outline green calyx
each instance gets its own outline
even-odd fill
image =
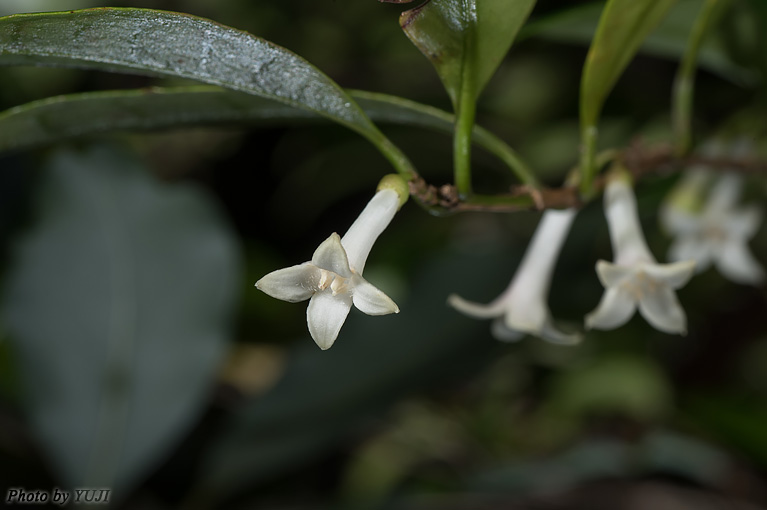
[[[399,200],[399,208],[401,208],[407,201],[410,195],[409,188],[407,181],[398,174],[388,174],[382,178],[377,187],[377,191],[388,189],[394,190],[398,194]]]

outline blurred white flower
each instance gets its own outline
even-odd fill
[[[605,210],[612,243],[615,262],[611,263],[601,260],[597,262],[596,269],[600,280],[606,289],[598,306],[585,320],[586,328],[611,329],[624,325],[633,315],[638,307],[641,314],[656,329],[669,333],[686,334],[686,315],[673,291],[683,286],[691,278],[696,263],[691,260],[669,264],[658,264],[650,252],[643,235],[637,214],[637,205],[631,185],[622,178],[614,178],[608,183],[605,193]]]
[[[758,284],[764,280],[764,269],[749,251],[748,242],[756,233],[762,221],[763,215],[761,208],[755,206],[737,207],[742,185],[741,176],[734,174],[724,174],[715,183],[702,207],[690,207],[691,195],[696,194],[699,201],[703,190],[702,182],[708,183],[711,178],[710,174],[701,170],[693,170],[687,173],[662,207],[660,213],[661,224],[675,239],[669,251],[669,259],[673,261],[692,259],[696,261],[696,271],[700,272],[714,264],[723,275],[733,281],[745,284]]]
[[[559,211],[551,210],[545,212],[527,250],[518,270],[508,287],[501,295],[488,305],[477,304],[466,300],[456,295],[449,296],[448,304],[464,314],[478,318],[495,318],[492,328],[493,335],[500,340],[509,341],[519,340],[526,334],[535,335],[551,342],[562,344],[574,344],[580,341],[582,335],[575,333],[571,334],[563,333],[554,327],[546,301],[553,271],[560,251],[577,211],[573,209]]]
[[[374,242],[391,221],[401,204],[400,195],[393,189],[379,190],[349,229],[342,239],[335,232],[316,249],[310,262],[278,270],[266,275],[256,283],[256,287],[272,297],[290,302],[310,300],[307,310],[307,321],[310,334],[319,347],[324,350],[333,345],[351,308],[352,304],[367,315],[382,315],[399,312],[397,305],[385,294],[362,277],[365,263]]]

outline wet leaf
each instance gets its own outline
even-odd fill
[[[301,57],[275,44],[242,31],[191,15],[146,9],[120,8],[97,8],[53,13],[14,15],[0,18],[0,65],[39,65],[73,67],[190,79],[272,99],[325,116],[358,132],[380,146],[383,136],[342,88]]]

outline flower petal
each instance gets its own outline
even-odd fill
[[[302,264],[274,271],[266,275],[256,282],[255,286],[260,290],[272,297],[289,302],[299,302],[310,298],[318,289],[318,284],[320,277],[320,270],[314,265],[309,262]]]
[[[756,206],[743,207],[743,208],[731,211],[723,222],[723,226],[730,238],[745,239],[750,239],[755,235],[763,221],[763,213],[762,209]]]
[[[605,288],[614,287],[629,278],[633,278],[637,271],[633,266],[624,266],[613,264],[603,260],[599,260],[596,265],[596,270],[600,281]]]
[[[333,272],[345,278],[349,278],[352,274],[346,252],[337,233],[333,233],[314,251],[311,262],[319,268]]]
[[[489,304],[485,305],[466,300],[455,294],[451,294],[447,300],[448,305],[462,313],[469,316],[482,319],[499,317],[504,314],[507,303],[507,299],[502,299],[509,293],[505,293]]]
[[[642,271],[653,280],[672,289],[679,289],[687,283],[695,271],[696,260],[688,260],[669,264],[647,264],[642,267]]]
[[[685,235],[694,234],[700,229],[701,221],[701,215],[686,211],[672,203],[666,203],[659,209],[659,219],[662,226],[667,233],[674,235]]]
[[[502,317],[499,317],[491,323],[491,335],[498,340],[506,342],[515,342],[521,340],[525,335],[525,333],[520,331],[515,330],[508,327]]]
[[[736,205],[741,194],[742,178],[736,174],[730,173],[721,175],[710,191],[706,207],[708,214],[714,214],[725,213],[732,210]]]
[[[510,329],[525,332],[530,334],[539,335],[550,315],[550,311],[541,296],[532,295],[528,300],[523,300],[526,296],[521,293],[517,293],[515,300],[510,300],[506,307],[504,318],[504,322]]]
[[[599,304],[595,310],[586,316],[585,323],[587,329],[593,328],[606,330],[616,328],[624,324],[631,318],[635,311],[636,307],[635,301],[629,293],[620,287],[614,287],[606,289]]]
[[[669,250],[668,259],[674,262],[693,260],[696,262],[694,271],[699,273],[710,267],[712,260],[714,247],[708,241],[696,236],[679,236],[672,244]]]
[[[668,333],[673,333],[686,334],[686,315],[679,302],[674,291],[665,286],[657,286],[652,292],[645,292],[639,302],[639,309],[641,314],[652,326],[661,331]]]
[[[352,305],[352,298],[347,294],[338,294],[334,296],[330,290],[314,293],[307,309],[307,321],[310,334],[319,347],[323,350],[330,348],[338,336]]]
[[[556,328],[550,318],[545,323],[539,335],[543,339],[552,343],[564,345],[574,345],[580,343],[583,337],[582,333],[565,333]]]
[[[758,284],[763,281],[765,273],[761,264],[754,258],[745,242],[737,242],[733,241],[725,244],[716,262],[717,267],[724,276],[732,281],[743,284]]]
[[[384,315],[394,313],[399,313],[399,309],[395,302],[384,293],[376,287],[368,282],[361,276],[354,274],[352,281],[353,288],[352,292],[353,304],[362,312],[369,315]]]

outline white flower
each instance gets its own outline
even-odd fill
[[[559,211],[553,210],[546,211],[536,232],[514,277],[506,290],[490,304],[484,305],[467,301],[456,295],[449,296],[448,303],[462,313],[479,318],[495,318],[492,328],[493,335],[500,340],[509,341],[518,340],[527,333],[555,343],[572,344],[580,342],[581,334],[565,334],[554,327],[546,301],[553,271],[561,248],[577,211],[573,209]]]
[[[707,202],[698,211],[689,206],[689,195],[702,192],[703,184],[710,180],[711,175],[700,170],[694,170],[687,173],[661,209],[660,219],[665,229],[676,237],[669,251],[669,259],[674,261],[692,259],[696,261],[696,271],[703,271],[713,263],[724,276],[737,283],[757,284],[764,280],[764,270],[748,249],[748,241],[754,236],[762,221],[762,210],[754,206],[737,208],[741,192],[742,178],[734,174],[726,174],[719,178],[709,193]]]
[[[670,264],[658,264],[650,252],[643,235],[637,214],[636,202],[631,185],[622,179],[615,178],[608,183],[605,193],[605,211],[613,247],[615,262],[598,261],[596,267],[599,278],[606,290],[596,310],[586,317],[586,328],[611,329],[624,325],[633,315],[637,307],[645,319],[657,329],[669,333],[686,334],[686,315],[678,301],[674,290],[684,286],[694,271],[695,261],[687,261]]]
[[[382,315],[399,312],[397,305],[381,291],[363,278],[362,274],[366,260],[374,242],[388,225],[400,206],[400,195],[393,189],[379,190],[349,229],[342,239],[335,232],[319,246],[309,262],[275,271],[266,275],[256,283],[256,287],[272,297],[290,302],[310,300],[307,310],[307,321],[310,334],[319,347],[324,350],[333,345],[351,308],[352,304],[367,315]]]

